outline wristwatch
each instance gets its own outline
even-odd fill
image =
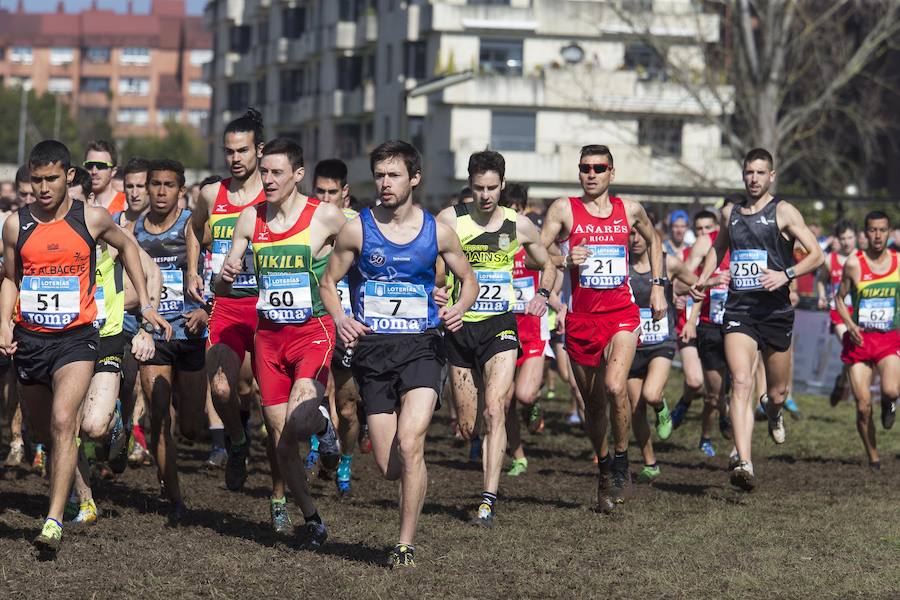
[[[653,277],[655,278],[651,278],[651,284],[654,285],[663,286],[669,281],[667,278],[663,277]]]
[[[784,272],[788,279],[788,281],[792,281],[796,278],[796,274],[794,268],[792,267],[788,267]]]
[[[544,298],[549,300],[551,294],[549,290],[545,288],[540,288],[537,290],[537,294],[544,297]]]
[[[141,325],[141,329],[147,333],[153,335],[156,331],[156,330],[153,324],[147,321],[144,321]]]

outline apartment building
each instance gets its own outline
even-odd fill
[[[738,167],[721,144],[721,133],[707,115],[727,113],[729,88],[687,90],[669,77],[667,63],[644,35],[649,30],[655,44],[662,42],[669,60],[686,69],[704,69],[703,45],[719,42],[720,16],[702,12],[693,0],[210,0],[204,16],[214,36],[215,59],[204,68],[213,90],[211,162],[221,168],[219,142],[224,125],[251,104],[263,111],[268,135],[290,135],[301,142],[310,163],[334,155],[349,162],[354,193],[364,196],[372,192],[366,153],[383,139],[399,137],[413,141],[422,151],[426,162],[420,199],[436,207],[465,185],[467,160],[472,152],[491,147],[506,156],[508,179],[527,183],[534,197],[551,198],[578,192],[576,166],[581,145],[602,142],[613,148],[617,185],[633,197],[658,199],[677,190],[735,184]]]
[[[108,119],[117,136],[159,133],[169,119],[198,127],[205,126],[213,91],[203,77],[202,65],[212,59],[212,36],[206,29],[201,17],[187,15],[184,0],[152,0],[150,14],[134,14],[131,1],[122,3],[124,12],[98,9],[95,0],[90,8],[78,13],[65,13],[62,1],[54,13],[31,13],[25,11],[25,3],[20,0],[16,12],[0,11],[0,82],[7,86],[18,85],[62,95],[78,118]]]

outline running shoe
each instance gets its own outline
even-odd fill
[[[73,493],[67,500],[64,507],[63,521],[71,521],[80,512],[80,503],[78,497]]]
[[[690,406],[681,399],[672,410],[670,415],[672,427],[674,429],[678,429],[681,425]]]
[[[413,547],[403,544],[397,544],[388,554],[388,566],[392,569],[415,569],[414,552]]]
[[[46,477],[47,472],[46,469],[47,454],[43,444],[37,444],[35,447],[35,452],[32,464],[32,470],[37,473],[41,477]]]
[[[323,406],[319,406],[319,410],[326,420],[326,427],[325,432],[318,435],[318,450],[323,468],[331,472],[336,469],[340,460],[340,449],[338,439],[327,408]]]
[[[598,481],[598,509],[601,513],[608,514],[614,511],[616,507],[612,495],[612,476],[611,472],[612,462],[610,458],[605,465],[600,465]]]
[[[239,491],[243,486],[247,478],[247,463],[249,456],[249,441],[246,437],[244,443],[240,444],[231,443],[227,453],[227,458],[225,466],[225,481],[227,489],[234,491]]]
[[[510,468],[506,474],[511,477],[516,477],[523,474],[527,472],[528,464],[527,458],[513,458],[512,464]]]
[[[204,464],[207,468],[214,469],[220,469],[225,467],[228,461],[229,454],[225,448],[217,447],[213,447]]]
[[[486,528],[492,528],[494,516],[493,510],[491,506],[484,502],[479,505],[476,515],[470,520],[470,524]]]
[[[719,425],[720,433],[724,439],[729,440],[733,439],[733,429],[732,424],[730,416],[720,416],[719,421]]]
[[[317,550],[324,544],[328,536],[326,527],[324,523],[313,521],[304,523],[304,525],[297,529],[297,534],[303,547],[312,550]]]
[[[566,422],[570,425],[576,426],[582,424],[581,418],[578,412],[574,411],[568,415]]]
[[[631,477],[629,469],[627,456],[614,457],[612,461],[612,483],[611,498],[615,505],[623,505],[629,492],[629,488],[631,483]]]
[[[98,518],[98,513],[94,499],[90,499],[81,503],[77,515],[72,520],[72,524],[93,524],[97,522]]]
[[[178,501],[172,506],[167,514],[167,522],[170,527],[174,527],[183,523],[188,515],[188,509],[182,501]]]
[[[740,461],[738,465],[732,470],[730,478],[730,483],[734,486],[748,492],[753,490],[755,486],[755,478],[752,463],[745,461]]]
[[[306,458],[305,465],[305,469],[310,472],[314,470],[319,461],[319,454],[318,450],[319,446],[319,441],[317,436],[310,436],[310,450]]]
[[[121,414],[121,404],[120,400],[116,400],[114,411],[114,418],[112,428],[109,435],[109,444],[108,457],[111,459],[120,455],[127,446],[129,436],[124,425]]]
[[[288,535],[292,532],[293,528],[292,522],[287,507],[286,498],[281,498],[280,500],[270,499],[270,514],[272,526],[276,534],[283,535]]]
[[[658,435],[661,440],[666,440],[670,437],[673,430],[673,420],[669,410],[665,398],[662,401],[662,408],[658,411],[656,411],[656,430]]]
[[[372,452],[372,445],[371,440],[366,430],[362,435],[359,441],[359,446],[360,452],[364,454],[368,454]]]
[[[661,475],[661,471],[659,465],[646,465],[646,463],[638,474],[637,479],[638,483],[650,483]]]
[[[349,496],[351,493],[351,474],[352,456],[342,455],[337,469],[335,478],[338,496],[342,498]]]
[[[44,523],[41,532],[33,541],[34,546],[40,551],[50,552],[54,552],[58,551],[61,542],[62,526],[56,521],[47,517]]]
[[[469,462],[475,462],[481,460],[482,443],[482,439],[476,435],[471,438],[470,444],[469,455]]]
[[[880,473],[881,469],[881,465],[880,461],[876,461],[872,462],[869,462],[869,469],[874,473]]]
[[[18,440],[11,443],[9,452],[4,462],[4,467],[9,468],[19,466],[25,460],[25,448],[23,440]]]
[[[715,457],[716,453],[714,448],[710,439],[701,438],[699,445],[699,449],[705,456],[710,457]]]
[[[771,415],[768,416],[768,428],[771,439],[778,445],[785,443],[786,435],[782,410],[778,409],[777,414],[773,416]]]
[[[538,435],[543,433],[545,425],[542,407],[541,406],[540,401],[536,401],[530,408],[528,416],[528,429],[531,434]]]
[[[829,400],[831,407],[836,407],[844,397],[846,393],[846,388],[847,378],[843,372],[835,378],[834,385],[829,397]]]
[[[894,424],[896,415],[896,408],[895,403],[891,401],[885,402],[881,402],[881,419],[882,425],[885,430],[888,430],[892,428]]]
[[[129,465],[133,467],[148,466],[152,464],[152,459],[148,450],[139,443],[135,441],[132,449],[128,456]]]
[[[784,404],[784,407],[788,412],[792,419],[799,420],[803,417],[798,406],[792,397],[789,395]]]
[[[733,448],[729,456],[728,470],[731,471],[735,469],[736,467],[740,465],[741,461],[738,453],[736,449],[737,448]]]

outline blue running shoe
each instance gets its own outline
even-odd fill
[[[797,420],[801,419],[802,417],[798,406],[792,397],[789,395],[785,402],[784,407],[788,412],[792,419]]]
[[[318,450],[319,446],[319,439],[315,436],[310,436],[310,450],[306,458],[305,467],[307,471],[313,471],[319,460],[319,454]]]
[[[717,455],[710,439],[701,438],[699,445],[699,449],[704,455],[708,457],[713,457]]]
[[[470,443],[469,458],[470,461],[473,462],[480,460],[481,456],[482,444],[482,439],[478,436],[473,436]]]
[[[327,408],[320,405],[319,410],[324,417],[326,422],[326,427],[325,431],[317,436],[318,442],[318,450],[323,468],[332,472],[337,466],[340,460],[340,449],[338,439]]]
[[[675,429],[679,428],[683,421],[687,413],[689,406],[682,401],[679,401],[670,413],[672,428]]]
[[[336,473],[336,481],[338,496],[342,498],[350,495],[351,491],[351,470],[352,456],[346,455],[342,455]]]

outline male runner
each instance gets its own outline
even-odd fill
[[[174,334],[169,340],[155,334],[155,352],[152,358],[144,361],[139,370],[145,397],[150,404],[151,426],[151,451],[155,453],[158,477],[163,486],[161,492],[170,502],[169,523],[175,525],[186,517],[187,511],[182,499],[177,470],[177,449],[171,426],[172,399],[177,396],[178,423],[183,435],[191,440],[198,434],[204,421],[203,408],[206,396],[206,379],[203,374],[208,316],[202,304],[187,296],[187,239],[191,211],[178,208],[178,199],[184,188],[184,169],[180,162],[169,159],[151,160],[148,172],[149,210],[134,223],[134,235],[140,245],[161,268],[163,282],[159,311],[172,327]]]
[[[731,472],[731,483],[747,492],[755,488],[755,476],[751,459],[751,444],[754,419],[753,374],[761,355],[766,371],[768,398],[766,406],[770,436],[777,445],[785,442],[785,432],[782,411],[789,385],[790,358],[794,313],[790,300],[789,282],[798,276],[812,272],[823,263],[824,257],[814,235],[805,224],[802,216],[793,205],[772,196],[768,191],[776,179],[772,155],[761,147],[748,152],[743,161],[743,176],[748,201],[723,207],[720,230],[704,262],[702,272],[691,291],[695,301],[703,301],[707,288],[712,287],[711,277],[729,250],[731,279],[724,317],[725,354],[732,380],[731,410],[733,434],[739,462]],[[809,254],[795,266],[792,249],[797,240]]]
[[[112,215],[125,209],[125,193],[116,191],[114,187],[114,180],[117,169],[117,154],[115,145],[106,140],[95,140],[88,143],[83,165],[90,175],[92,182],[92,189],[94,196],[93,205],[104,208]],[[85,195],[90,190],[85,189]]]
[[[319,297],[319,286],[333,239],[347,220],[340,210],[299,193],[297,187],[304,177],[302,148],[287,138],[277,138],[263,146],[259,169],[266,196],[265,203],[243,209],[234,227],[232,244],[216,283],[216,293],[227,296],[245,269],[243,257],[252,243],[253,261],[259,284],[258,325],[254,341],[254,369],[258,379],[266,428],[274,441],[279,468],[305,518],[305,524],[301,531],[303,542],[313,549],[319,548],[328,535],[311,496],[297,443],[317,434],[323,454],[338,455],[337,441],[328,411],[322,404],[334,342],[334,326]]]
[[[870,468],[876,471],[880,469],[880,460],[877,450],[870,387],[876,369],[881,377],[881,421],[884,429],[890,429],[894,424],[896,413],[895,402],[900,392],[900,301],[900,268],[897,251],[887,247],[891,229],[888,214],[875,210],[865,216],[864,230],[868,243],[867,249],[851,255],[846,259],[837,297],[844,298],[849,292],[852,296],[852,316],[844,302],[836,302],[836,308],[846,329],[843,340],[842,361],[848,365],[851,387],[857,402],[857,429],[867,454]]]
[[[479,287],[454,232],[412,203],[413,190],[421,181],[421,158],[414,146],[402,141],[388,141],[375,148],[369,158],[380,203],[346,224],[338,236],[321,288],[323,302],[336,322],[338,333],[348,348],[354,348],[352,366],[363,400],[377,466],[388,481],[400,479],[400,540],[388,554],[392,568],[414,568],[414,535],[428,485],[424,457],[424,439],[440,394],[444,349],[438,328],[442,322],[447,331],[460,331],[463,313],[473,304]],[[435,264],[439,255],[461,283],[455,305],[438,309],[432,295],[435,284]],[[354,317],[345,316],[336,285],[349,270]]]
[[[92,191],[92,179],[90,174],[84,169],[80,167],[73,167],[75,172],[71,181],[68,186],[68,191],[70,198],[83,202],[91,203],[94,197]]]
[[[629,438],[630,407],[627,392],[627,377],[633,361],[640,330],[640,312],[632,296],[628,281],[628,251],[630,231],[634,228],[647,241],[653,286],[649,297],[653,320],[662,320],[666,314],[661,243],[643,208],[636,202],[611,196],[608,188],[614,177],[614,162],[609,147],[602,145],[588,145],[581,149],[578,167],[583,196],[557,199],[548,211],[541,234],[545,247],[558,240],[567,243],[568,253],[564,258],[564,266],[569,269],[572,287],[570,312],[566,315],[566,346],[585,405],[585,426],[598,457],[598,501],[601,512],[611,512],[624,502],[630,480],[627,451]],[[608,454],[607,427],[612,419],[615,456]]]
[[[14,355],[21,397],[27,410],[31,434],[51,447],[52,461],[48,514],[41,531],[34,542],[38,549],[55,552],[61,542],[63,510],[75,469],[77,417],[80,406],[89,386],[98,348],[98,334],[92,323],[98,314],[94,298],[96,247],[98,241],[106,242],[121,252],[124,265],[136,285],[144,316],[151,328],[162,328],[164,321],[150,303],[143,281],[137,248],[112,221],[107,212],[71,200],[67,193],[67,180],[73,176],[68,149],[56,140],[44,140],[32,149],[28,162],[36,201],[8,218],[3,228],[4,274],[0,304],[0,348],[5,355]],[[15,310],[16,330],[10,326]]]
[[[467,439],[475,433],[479,396],[483,394],[485,435],[482,448],[484,484],[478,509],[471,523],[490,528],[495,515],[500,475],[507,446],[506,413],[512,395],[519,344],[515,316],[512,311],[515,298],[513,279],[514,258],[519,247],[523,246],[532,264],[542,270],[539,287],[531,299],[524,303],[523,315],[544,316],[556,275],[556,268],[550,259],[546,247],[541,244],[539,231],[531,220],[509,208],[499,206],[500,195],[505,186],[505,159],[493,150],[471,154],[468,165],[469,185],[476,197],[473,202],[443,209],[436,220],[456,231],[465,254],[475,273],[479,286],[478,299],[464,315],[465,327],[445,337],[454,400],[460,430]]]
[[[835,225],[834,234],[839,246],[838,250],[829,252],[824,265],[819,269],[816,284],[818,300],[818,309],[823,310],[830,307],[831,330],[842,343],[847,329],[836,308],[836,294],[841,282],[843,269],[848,257],[856,253],[857,249],[857,228],[853,222],[845,219],[840,221]],[[836,377],[830,397],[830,406],[835,406],[845,397],[847,389],[847,376],[849,368],[845,366],[840,374]],[[848,296],[843,298],[844,303],[848,308],[852,307],[852,298]]]

